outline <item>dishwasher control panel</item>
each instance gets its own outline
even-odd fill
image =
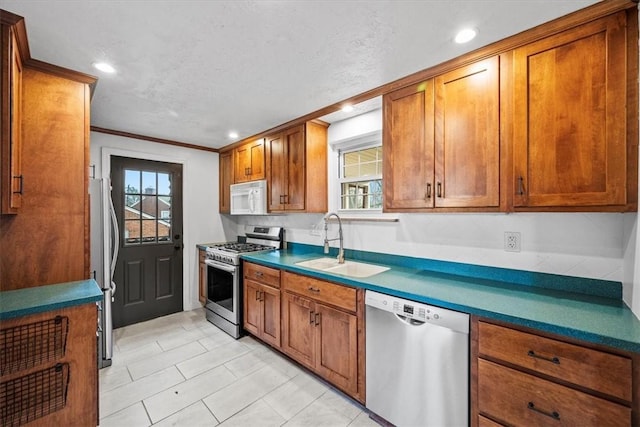
[[[469,315],[447,309],[384,294],[373,291],[367,290],[365,294],[365,305],[389,312],[405,318],[413,319],[420,322],[435,324],[454,329],[460,332],[468,333],[469,329]]]

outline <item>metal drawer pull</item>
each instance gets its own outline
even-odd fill
[[[260,296],[260,291],[258,290],[256,290],[256,297],[255,299],[259,301],[260,299],[259,294]]]
[[[549,412],[536,408],[533,402],[529,401],[531,402],[528,402],[528,409],[557,420],[560,420],[560,415],[557,411]]]
[[[308,289],[308,290],[312,292],[319,293],[320,291],[320,289],[312,287],[313,286],[309,286]]]
[[[533,350],[529,350],[527,354],[531,357],[551,362],[555,364],[560,364],[560,362],[559,358],[555,356],[551,358],[543,356],[536,354]]]
[[[426,195],[426,199],[430,199],[431,197],[431,183],[427,183]]]
[[[522,176],[521,175],[518,179],[518,190],[517,194],[520,195],[524,195],[524,180]]]
[[[437,187],[437,196],[438,198],[442,198],[442,186],[441,182],[437,182],[436,189]]]
[[[314,314],[315,314],[314,311],[310,311],[310,324],[314,324],[315,319]]]
[[[319,325],[320,321],[320,315],[321,317],[320,313],[316,313],[315,316],[315,324],[316,326]]]
[[[255,274],[256,277],[262,277],[263,275],[263,273],[258,271],[256,271]]]

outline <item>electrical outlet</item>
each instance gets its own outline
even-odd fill
[[[504,250],[510,252],[521,252],[521,236],[520,232],[504,232]]]

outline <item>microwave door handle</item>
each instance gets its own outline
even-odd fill
[[[252,213],[256,212],[255,211],[255,193],[252,189],[249,193],[248,202],[249,200],[249,211]]]

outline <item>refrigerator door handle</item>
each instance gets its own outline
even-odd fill
[[[110,266],[111,272],[111,284],[110,288],[111,290],[112,300],[116,290],[116,285],[113,279],[116,266],[117,256],[118,258],[120,239],[119,232],[119,228],[112,198],[110,194],[109,199],[109,208],[111,220],[112,234],[113,238],[112,245],[112,254]]]

